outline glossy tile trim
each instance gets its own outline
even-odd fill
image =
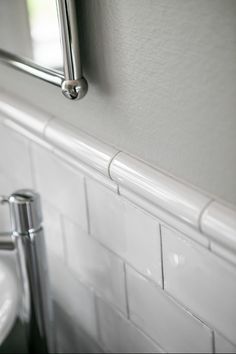
[[[183,222],[175,216],[160,208],[155,205],[149,201],[129,190],[122,187],[120,187],[119,190],[121,196],[140,208],[144,210],[155,217],[156,217],[160,225],[168,225],[177,231],[182,233],[188,238],[206,248],[209,248],[209,238],[191,225]]]
[[[174,215],[183,221],[194,226],[195,228],[199,228],[199,220],[201,213],[205,206],[209,203],[210,199],[206,196],[185,185],[171,177],[162,173],[124,153],[120,153],[112,162],[110,172],[112,179],[122,186],[147,199],[152,203]]]
[[[113,157],[118,151],[111,147],[84,133],[72,126],[58,120],[50,121],[45,130],[45,137],[49,143],[50,143],[69,153],[84,163],[89,165],[103,174],[109,177],[108,173],[108,169],[111,161]]]
[[[205,211],[202,216],[201,221],[201,227],[203,232],[216,242],[228,248],[228,249],[236,251],[236,211],[218,202],[214,201],[209,206]]]
[[[46,125],[51,118],[50,116],[36,108],[31,106],[14,96],[10,96],[1,92],[0,95],[0,113],[9,118],[16,123],[19,124],[30,131],[39,135],[43,135],[44,129]]]
[[[232,255],[236,253],[236,212],[230,207],[225,206],[219,201],[211,201],[210,197],[188,185],[181,182],[163,172],[159,171],[136,159],[105,144],[74,127],[52,117],[16,97],[11,97],[6,93],[0,92],[0,124],[5,125],[38,144],[42,145],[86,174],[93,177],[112,190],[116,191],[135,204],[166,222],[171,226],[181,231],[190,230],[191,238],[205,247],[209,247],[209,242],[213,245],[212,252],[217,249],[216,253],[232,262]]]

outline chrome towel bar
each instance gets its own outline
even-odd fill
[[[66,97],[72,100],[80,99],[86,95],[88,87],[86,79],[82,77],[82,72],[80,58],[79,38],[78,29],[78,25],[76,7],[76,0],[55,0],[57,4],[60,33],[62,46],[64,67],[64,74],[58,71],[43,67],[28,59],[15,55],[0,48],[0,61],[5,64],[18,70],[56,86],[60,86],[65,97]]]

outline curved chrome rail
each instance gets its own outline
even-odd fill
[[[5,64],[20,71],[59,87],[61,87],[63,95],[71,100],[80,99],[86,95],[88,88],[87,80],[82,76],[82,72],[80,58],[78,27],[76,11],[76,0],[56,0],[57,4],[59,25],[61,38],[64,66],[64,74],[58,71],[43,67],[28,59],[15,55],[4,50],[0,49],[0,61]]]

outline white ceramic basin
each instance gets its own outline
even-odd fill
[[[1,251],[0,254],[0,346],[4,340],[7,336],[12,328],[15,322],[17,315],[19,311],[19,292],[17,274],[16,275],[15,258],[14,260],[15,252],[13,251]]]

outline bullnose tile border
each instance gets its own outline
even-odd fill
[[[100,174],[99,180],[104,181],[105,179],[118,186],[119,193],[125,197],[129,194],[129,199],[133,199],[136,204],[138,199],[140,207],[147,210],[147,203],[160,211],[172,216],[169,220],[177,220],[198,232],[210,242],[218,244],[218,246],[236,253],[236,212],[234,208],[212,198],[204,193],[162,172],[135,158],[108,145],[72,126],[34,107],[20,99],[1,92],[0,97],[0,123],[48,149],[74,166],[88,166],[91,175],[93,171]],[[232,262],[231,256],[228,261]]]

